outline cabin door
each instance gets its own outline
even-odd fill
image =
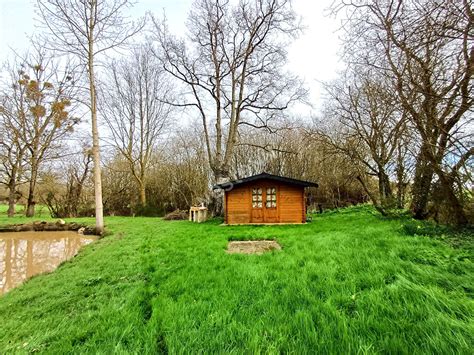
[[[277,196],[277,188],[274,184],[273,186],[266,186],[264,193],[264,223],[278,223],[279,221],[278,215]]]
[[[263,190],[264,190],[262,186],[254,186],[256,187],[252,187],[251,192],[251,223],[264,223],[264,218],[263,195]]]
[[[277,190],[276,186],[270,186],[262,185],[258,186],[252,187],[251,192],[252,197],[251,206],[251,223],[278,223],[279,221],[278,217],[277,196]]]

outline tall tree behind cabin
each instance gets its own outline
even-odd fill
[[[217,183],[227,181],[230,177],[231,163],[235,148],[238,143],[238,130],[244,125],[257,129],[266,129],[272,120],[279,119],[291,104],[304,98],[306,94],[299,79],[286,71],[287,55],[286,49],[289,41],[295,39],[301,31],[298,18],[291,6],[291,0],[263,0],[241,1],[235,4],[225,0],[200,0],[195,2],[188,19],[189,40],[178,39],[168,32],[166,24],[156,23],[156,39],[160,48],[159,55],[165,70],[182,84],[184,94],[182,101],[172,103],[177,106],[195,109],[201,120],[206,146],[208,162]]]

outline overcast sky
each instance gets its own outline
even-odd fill
[[[316,107],[320,107],[321,101],[321,90],[318,81],[327,81],[335,78],[337,70],[341,67],[338,57],[339,45],[337,30],[339,24],[337,20],[327,16],[327,8],[334,0],[294,0],[293,5],[296,12],[302,16],[303,24],[306,28],[304,34],[289,47],[289,68],[304,79],[311,92],[311,100]],[[11,48],[21,53],[28,48],[28,37],[35,33],[35,17],[34,0],[0,0],[0,62],[4,62],[11,54]],[[185,22],[193,0],[138,0],[131,14],[133,16],[139,16],[147,12],[151,12],[161,16],[164,10],[168,19],[170,28],[175,34],[180,35],[185,33]]]

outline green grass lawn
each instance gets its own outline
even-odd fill
[[[35,205],[35,217],[31,220],[44,219],[50,219],[50,214],[48,208],[44,205]],[[23,222],[22,218],[27,218],[24,217],[25,211],[25,206],[21,205],[16,205],[16,208],[14,221],[17,223],[21,223]],[[0,220],[2,224],[11,222],[11,220],[6,218],[7,213],[8,209],[8,205],[4,204],[0,204]]]
[[[161,353],[374,353],[471,353],[474,346],[474,273],[472,249],[462,246],[454,248],[447,242],[424,236],[409,236],[403,233],[400,220],[383,220],[369,208],[363,207],[317,216],[308,225],[221,227],[218,220],[196,225],[186,221],[164,221],[158,218],[138,218],[108,217],[105,224],[113,234],[85,247],[78,256],[62,265],[53,273],[36,277],[0,298],[0,353],[22,352]],[[263,255],[229,255],[224,252],[229,239],[276,238],[284,249]],[[0,217],[0,223],[8,223],[7,218]]]

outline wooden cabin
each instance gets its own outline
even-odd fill
[[[299,223],[306,223],[306,214],[305,187],[317,187],[318,184],[310,182],[288,178],[280,176],[264,173],[241,179],[220,184],[214,186],[215,189],[223,189],[225,194],[224,200],[225,216],[225,224],[236,224]]]

